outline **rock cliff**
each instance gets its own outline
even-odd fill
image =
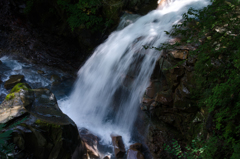
[[[151,78],[151,82],[142,99],[141,109],[147,113],[150,126],[148,132],[147,142],[150,150],[154,157],[155,158],[165,158],[170,156],[164,151],[163,144],[171,145],[172,139],[176,139],[183,148],[192,141],[191,140],[198,136],[202,135],[207,136],[202,132],[206,128],[205,124],[209,113],[202,109],[200,110],[196,105],[197,99],[193,95],[193,90],[196,89],[196,85],[194,77],[194,64],[198,58],[190,57],[188,55],[189,50],[196,49],[197,46],[185,45],[187,46],[180,46],[173,50],[166,50],[162,52],[161,56],[157,62]],[[180,39],[174,38],[169,41],[169,43],[173,43]]]

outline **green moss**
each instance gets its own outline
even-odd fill
[[[27,85],[23,83],[18,83],[18,84],[14,86],[10,92],[10,93],[19,92],[21,89],[26,90],[32,90],[30,89],[29,89]]]
[[[39,119],[38,118],[35,122],[36,124],[49,127],[56,128],[60,128],[60,125],[48,123]]]
[[[5,98],[5,100],[10,100],[14,98],[15,96],[15,94],[13,93],[8,94]]]

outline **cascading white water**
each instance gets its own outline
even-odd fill
[[[112,33],[106,41],[97,48],[93,54],[79,71],[77,80],[73,91],[68,100],[60,101],[60,106],[64,113],[68,114],[75,122],[80,127],[85,127],[97,135],[107,144],[111,143],[110,134],[115,133],[121,135],[126,145],[130,140],[130,134],[137,114],[137,110],[141,99],[147,86],[156,61],[160,57],[160,52],[153,49],[144,50],[143,45],[149,45],[157,47],[162,43],[168,40],[169,38],[164,31],[170,31],[173,24],[176,24],[181,18],[183,13],[187,12],[189,8],[200,9],[210,4],[209,0],[176,0],[161,10],[155,10],[140,18],[135,22],[120,30]]]

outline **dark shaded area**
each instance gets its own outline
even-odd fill
[[[7,55],[13,55],[31,62],[33,63],[45,65],[54,67],[62,69],[64,71],[70,71],[76,72],[81,64],[85,61],[95,47],[101,42],[100,38],[95,38],[99,35],[91,35],[88,31],[84,30],[80,33],[76,35],[69,30],[64,33],[59,31],[57,24],[59,21],[59,17],[49,17],[45,22],[40,24],[40,19],[36,14],[32,14],[35,16],[27,16],[23,13],[24,1],[13,1],[1,0],[0,3],[0,56]],[[79,34],[81,34],[81,39],[85,39],[80,42],[83,45],[79,45]],[[52,18],[52,23],[49,22]],[[41,8],[45,8],[43,5]],[[44,14],[44,9],[42,11]]]

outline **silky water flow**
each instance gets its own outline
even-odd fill
[[[72,118],[79,128],[83,127],[89,130],[100,138],[103,144],[111,144],[111,134],[117,134],[122,136],[125,146],[128,147],[131,142],[131,133],[138,111],[140,102],[145,90],[149,84],[149,80],[154,68],[155,63],[162,53],[154,49],[146,49],[142,46],[150,46],[159,47],[161,43],[166,42],[169,38],[164,31],[170,31],[173,25],[177,23],[181,20],[183,14],[187,12],[190,7],[194,9],[201,9],[211,3],[210,0],[178,0],[172,1],[168,0],[167,5],[163,8],[152,11],[146,15],[141,17],[136,15],[128,15],[130,18],[123,18],[117,30],[112,33],[105,42],[98,46],[92,55],[81,68],[78,72],[78,78],[71,94],[69,98],[59,100],[59,104],[64,113],[68,115]]]

